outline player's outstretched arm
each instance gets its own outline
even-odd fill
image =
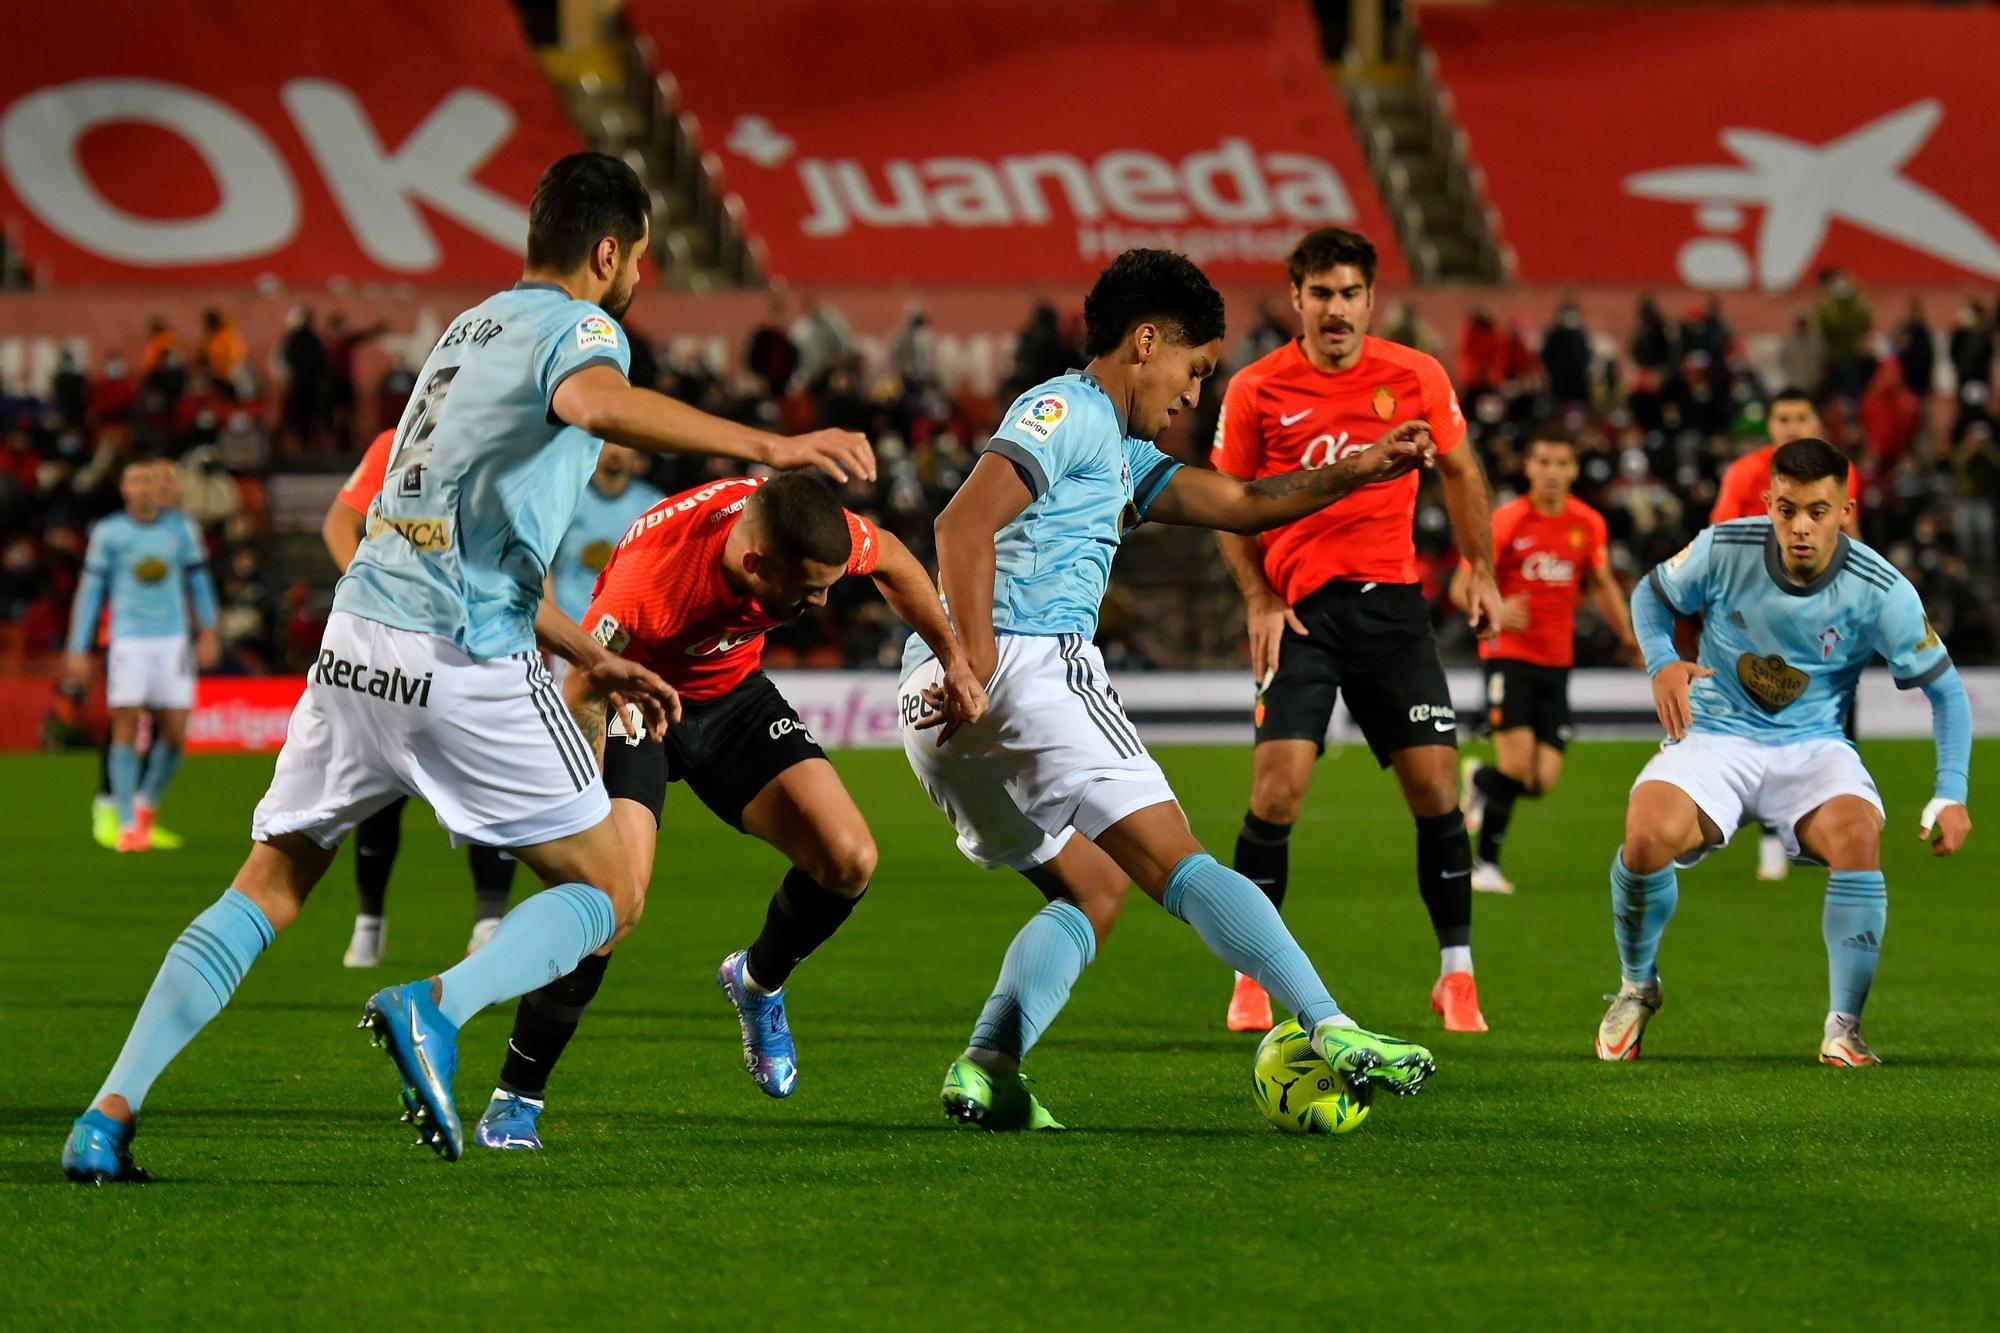
[[[982,682],[991,680],[997,668],[997,643],[992,622],[992,605],[996,568],[995,535],[1033,500],[1032,491],[1009,460],[990,450],[980,456],[971,473],[935,522],[940,587],[974,678]]]
[[[658,741],[669,725],[681,719],[679,694],[658,675],[641,664],[612,654],[559,610],[546,592],[538,607],[534,628],[538,643],[573,665],[568,679],[589,687],[597,696],[622,713],[634,705],[640,710],[649,736]],[[600,738],[603,726],[601,712],[595,725]]]
[[[1439,456],[1437,463],[1443,486],[1445,502],[1456,545],[1464,562],[1469,566],[1464,607],[1469,626],[1482,638],[1494,638],[1502,628],[1504,611],[1495,576],[1490,494],[1484,472],[1473,449],[1467,446]]]
[[[94,569],[87,558],[79,583],[72,610],[71,621],[65,643],[64,675],[66,682],[79,688],[88,683],[91,669],[89,651],[106,595],[106,579],[100,570]]]
[[[1657,594],[1650,580],[1642,580],[1634,590],[1631,607],[1632,621],[1652,682],[1657,714],[1664,730],[1673,741],[1684,740],[1691,717],[1689,694],[1692,679],[1713,675],[1711,670],[1681,659],[1673,638],[1674,610]]]
[[[935,588],[923,567],[897,537],[877,527],[876,534],[881,549],[872,579],[891,610],[914,630],[936,656],[945,674],[933,701],[934,715],[917,724],[919,728],[937,728],[940,746],[961,726],[980,720],[987,703],[983,680],[974,674]]]
[[[1397,426],[1364,451],[1332,465],[1244,481],[1209,469],[1181,467],[1171,475],[1145,515],[1153,521],[1241,534],[1258,533],[1315,513],[1364,485],[1393,478],[1433,462],[1437,455],[1427,427],[1420,421]]]
[[[331,503],[322,523],[322,538],[337,569],[344,574],[355,555],[362,540],[365,526],[364,516],[338,498]]]
[[[853,475],[872,481],[876,476],[875,459],[866,437],[851,431],[825,430],[795,437],[777,436],[720,418],[653,391],[632,386],[616,368],[601,364],[571,374],[557,387],[551,406],[558,418],[601,439],[652,452],[696,453],[734,458],[778,469],[814,466],[844,485]]]
[[[1949,667],[1922,687],[1932,707],[1936,768],[1933,799],[1924,808],[1920,821],[1919,839],[1931,842],[1934,857],[1951,856],[1964,845],[1971,827],[1967,808],[1972,727],[1969,703],[1956,667]]]

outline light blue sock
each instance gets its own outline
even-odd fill
[[[179,768],[182,757],[182,747],[156,738],[149,751],[143,777],[138,789],[138,796],[147,806],[156,808],[162,793]]]
[[[1823,934],[1829,962],[1829,1010],[1859,1017],[1872,985],[1886,924],[1886,888],[1883,873],[1879,871],[1835,871],[1829,879],[1823,912]]]
[[[134,815],[134,800],[139,778],[139,760],[134,746],[114,744],[110,748],[108,760],[108,773],[113,801],[121,828],[131,826]]]
[[[592,886],[575,882],[558,885],[525,899],[503,918],[489,942],[442,975],[441,1013],[459,1028],[480,1009],[537,989],[570,973],[583,958],[609,942],[616,929],[615,907],[609,895]]]
[[[1087,917],[1071,903],[1055,900],[1024,924],[1008,948],[996,986],[982,1010],[968,1046],[993,1050],[1020,1061],[1064,1006],[1079,975],[1095,958],[1095,937]]]
[[[1182,860],[1170,874],[1162,899],[1168,911],[1191,926],[1216,956],[1263,986],[1310,1034],[1321,1021],[1345,1017],[1267,896],[1251,880],[1220,864],[1208,853],[1195,853]]]
[[[1656,961],[1661,938],[1678,902],[1677,874],[1672,863],[1649,875],[1640,875],[1628,869],[1622,859],[1622,845],[1615,856],[1610,878],[1615,935],[1624,979],[1638,984],[1658,980]]]
[[[256,958],[273,940],[275,932],[262,912],[250,899],[232,888],[195,918],[170,947],[119,1056],[92,1105],[112,1094],[124,1097],[135,1114],[156,1078],[190,1041],[224,1007]]]

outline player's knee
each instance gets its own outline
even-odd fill
[[[1872,820],[1853,819],[1822,832],[1820,853],[1831,870],[1874,870],[1880,867],[1880,841],[1879,830]]]
[[[1097,946],[1101,949],[1122,912],[1130,884],[1123,871],[1093,877],[1089,882],[1076,887],[1072,899],[1074,905],[1084,914],[1091,925]]]
[[[817,882],[827,889],[844,897],[853,898],[860,896],[870,882],[878,864],[878,850],[872,836],[864,829],[831,838],[820,850],[816,865],[809,872]]]
[[[1258,818],[1270,823],[1290,825],[1296,822],[1303,806],[1306,784],[1289,774],[1267,772],[1256,775],[1253,784],[1249,810]]]
[[[1456,785],[1448,779],[1407,785],[1405,789],[1406,800],[1413,815],[1418,818],[1431,818],[1447,814],[1459,808],[1459,795]]]
[[[1621,859],[1628,870],[1642,875],[1655,873],[1670,864],[1683,848],[1675,845],[1678,840],[1651,822],[1634,819],[1628,815]]]

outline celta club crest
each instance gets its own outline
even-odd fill
[[[1818,636],[1818,640],[1821,646],[1823,660],[1829,659],[1832,652],[1842,637],[1837,628],[1829,627],[1821,632]]]
[[[1817,256],[1834,220],[1904,245],[1956,267],[1989,278],[2000,278],[2000,242],[1943,197],[1903,174],[1944,117],[1939,100],[1926,97],[1818,146],[1760,129],[1728,126],[1719,132],[1720,145],[1736,158],[1735,164],[1695,165],[1638,173],[1624,179],[1625,191],[1639,197],[1694,205],[1696,223],[1707,235],[1686,241],[1676,257],[1680,278],[1695,288],[1785,290],[1797,284]],[[1753,253],[1731,236],[1746,227],[1745,206],[1763,208]]]

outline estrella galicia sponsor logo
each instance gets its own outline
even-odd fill
[[[313,668],[312,678],[316,683],[395,703],[427,709],[434,674],[428,671],[420,677],[407,676],[398,666],[386,671],[339,657],[332,650],[322,648]]]

